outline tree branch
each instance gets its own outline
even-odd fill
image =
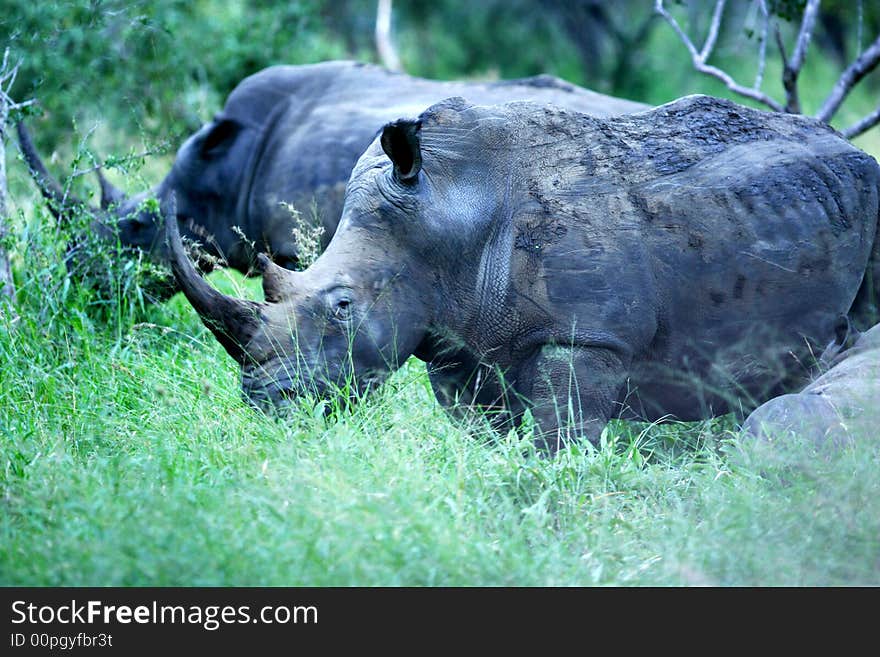
[[[720,29],[720,24],[724,9],[726,0],[717,0],[711,21],[709,33],[700,54],[701,61],[707,61],[715,45]]]
[[[716,78],[723,82],[727,88],[735,93],[755,100],[767,106],[776,111],[783,111],[783,106],[756,87],[747,87],[738,83],[726,72],[712,65],[708,65],[706,61],[710,55],[716,41],[723,12],[724,0],[718,0],[713,17],[708,36],[702,50],[698,51],[696,47],[680,26],[676,20],[665,8],[662,0],[655,0],[655,12],[664,18],[670,25],[690,52],[693,66],[698,71]]]
[[[791,66],[799,72],[803,65],[808,47],[812,37],[812,31],[819,11],[820,0],[808,0],[807,4],[804,10],[801,26],[796,44],[795,49],[792,55]]]
[[[825,122],[829,122],[853,87],[866,75],[880,64],[880,35],[876,40],[843,72],[829,95],[816,115],[816,118]]]
[[[655,12],[665,19],[677,34],[687,48],[691,55],[695,65],[700,61],[700,56],[694,45],[675,19],[665,8],[663,4],[663,0],[655,0]]]
[[[786,102],[785,111],[792,113],[801,113],[797,83],[799,75],[804,63],[807,49],[812,38],[812,33],[821,0],[808,0],[804,11],[800,28],[794,50],[790,59],[786,56],[778,25],[776,27],[776,38],[784,64],[783,77],[783,86],[786,92]]]
[[[10,74],[8,70],[8,64],[10,51],[8,47],[6,49],[5,47],[2,63],[0,63],[0,83],[4,82],[5,80]],[[17,66],[13,68],[17,68]]]
[[[114,168],[120,168],[123,172],[127,172],[121,165],[142,160],[150,156],[163,152],[163,146],[147,149],[137,153],[133,153],[120,157],[113,157],[112,162]],[[93,164],[85,169],[75,168],[71,172],[68,177],[71,180],[109,168],[107,159],[100,163],[90,152],[89,158]],[[91,135],[94,130],[94,127],[86,136],[80,146],[81,150],[85,148],[85,142]]]
[[[10,67],[9,62],[10,49],[7,47],[4,51],[2,62],[0,65],[0,137],[5,136],[6,124],[11,113],[25,108],[35,103],[35,99],[31,99],[23,102],[16,102],[10,97],[9,93],[16,79],[21,63],[21,61]]]
[[[766,62],[766,48],[771,17],[767,0],[754,0],[760,14],[761,22],[757,72],[754,85],[748,88],[738,84],[728,73],[707,63],[717,42],[726,0],[716,1],[705,43],[699,50],[665,6],[663,0],[655,0],[655,13],[661,16],[673,29],[690,53],[695,70],[719,79],[733,92],[760,102],[774,110],[800,114],[802,110],[798,90],[798,79],[806,59],[808,49],[820,9],[820,0],[807,0],[804,8],[798,33],[791,56],[787,52],[778,21],[774,21],[774,34],[783,65],[782,81],[786,96],[784,106],[761,91]],[[854,87],[868,74],[880,65],[880,35],[843,71],[815,118],[828,123]],[[852,138],[880,124],[880,106],[869,115],[842,131],[845,137]]]
[[[36,103],[36,98],[21,102],[15,102],[10,98],[6,92],[0,89],[0,103],[3,104],[6,111],[11,113],[11,112],[20,110],[30,106]]]
[[[880,123],[880,105],[873,112],[848,128],[842,131],[842,133],[847,139],[851,139],[865,132]]]

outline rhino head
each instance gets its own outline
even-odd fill
[[[258,406],[284,406],[289,399],[305,392],[328,398],[341,388],[360,393],[379,383],[412,354],[427,360],[426,350],[435,342],[434,330],[445,313],[456,315],[464,309],[439,272],[449,272],[456,278],[471,278],[464,270],[470,267],[476,271],[486,236],[481,226],[482,204],[475,188],[486,181],[470,178],[471,194],[455,193],[436,167],[431,178],[422,169],[422,149],[419,139],[420,123],[412,119],[389,123],[359,161],[351,177],[339,226],[325,252],[304,272],[292,272],[259,255],[265,302],[236,299],[218,292],[200,277],[184,252],[174,219],[166,223],[172,268],[179,285],[210,330],[241,367],[244,395]],[[436,202],[449,193],[466,203]],[[424,215],[421,205],[430,198],[432,213]]]
[[[172,211],[189,234],[200,240],[210,252],[236,262],[241,260],[238,253],[227,253],[228,246],[237,242],[228,235],[228,226],[235,224],[229,219],[241,216],[239,200],[247,195],[237,193],[243,188],[246,165],[259,135],[256,130],[237,121],[218,116],[186,140],[178,151],[170,172],[152,191],[126,199],[116,206],[121,243],[149,252],[156,260],[167,261],[166,244],[161,231],[160,213],[166,217]],[[144,200],[150,197],[158,199],[158,213],[155,206],[145,207]]]
[[[188,138],[180,148],[170,172],[157,186],[146,192],[131,196],[116,188],[97,169],[101,190],[101,207],[95,207],[65,193],[59,183],[50,176],[23,124],[18,124],[19,140],[30,171],[54,215],[65,222],[78,207],[91,217],[90,231],[108,243],[118,241],[123,248],[139,249],[156,262],[167,262],[167,251],[159,217],[173,212],[189,236],[202,242],[208,252],[221,257],[240,270],[246,271],[250,262],[249,246],[234,233],[235,219],[243,216],[241,204],[247,202],[246,186],[249,169],[247,165],[261,134],[260,128],[235,119],[219,116]],[[72,254],[81,238],[76,238],[69,249]],[[148,199],[156,199],[158,203],[148,203]]]
[[[278,266],[262,253],[257,258],[265,299],[264,303],[238,299],[220,293],[201,278],[184,251],[174,217],[166,223],[172,268],[180,288],[225,349],[241,366],[243,393],[254,405],[266,409],[286,406],[290,399],[308,392],[324,399],[343,389],[356,396],[381,381],[416,349],[423,338],[430,313],[415,259],[406,256],[394,241],[382,242],[365,230],[350,224],[345,234],[305,272],[294,272]]]

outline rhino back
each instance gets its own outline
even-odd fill
[[[517,324],[530,327],[552,315],[556,334],[612,336],[632,350],[632,381],[645,398],[636,414],[652,417],[659,408],[685,418],[729,410],[730,391],[759,400],[792,384],[787,379],[798,366],[791,359],[808,357],[808,340],[822,341],[834,318],[849,308],[864,270],[877,227],[879,174],[876,162],[821,124],[805,118],[757,112],[717,98],[689,97],[649,112],[604,121],[552,108],[515,110],[515,151],[522,153],[516,185],[530,190],[510,230],[512,276],[520,309]]]
[[[302,212],[316,211],[325,229],[325,243],[331,238],[342,211],[346,184],[355,163],[385,123],[401,117],[416,117],[428,106],[450,96],[465,96],[479,104],[492,104],[524,99],[557,104],[597,116],[608,116],[645,109],[646,105],[599,94],[548,76],[501,82],[446,82],[429,80],[391,72],[377,66],[353,62],[329,62],[310,66],[281,66],[268,69],[247,80],[231,95],[225,111],[255,102],[260,112],[267,113],[281,109],[267,130],[266,138],[259,151],[248,202],[248,215],[261,225],[253,227],[254,234],[265,233],[267,242],[276,244],[288,236],[290,228],[290,213],[279,205],[282,200],[292,203]]]
[[[875,161],[823,126],[806,119],[741,110],[732,105],[695,100],[681,108],[656,113],[685,128],[684,134],[671,134],[662,145],[646,144],[648,159],[660,176],[637,183],[629,194],[646,223],[646,241],[652,245],[653,269],[665,302],[644,368],[635,375],[649,399],[657,383],[667,386],[656,395],[668,409],[673,397],[702,412],[730,409],[731,391],[745,408],[783,390],[799,387],[836,316],[849,310],[865,269],[877,228],[879,172]],[[684,369],[668,367],[672,364],[688,363]]]
[[[628,195],[644,222],[646,240],[652,247],[653,266],[670,310],[661,319],[670,332],[694,337],[694,346],[733,343],[744,338],[743,331],[781,331],[784,343],[802,336],[821,339],[837,314],[848,311],[866,266],[877,228],[878,170],[875,162],[826,128],[796,119],[751,113],[757,125],[750,129],[739,127],[739,112],[713,106],[712,111],[699,111],[691,137],[674,135],[662,145],[660,162],[649,166],[661,175],[633,184]],[[772,345],[772,335],[760,336]]]

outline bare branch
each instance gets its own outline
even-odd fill
[[[15,102],[9,94],[15,82],[21,64],[20,60],[10,67],[9,62],[10,49],[7,47],[4,51],[2,62],[0,65],[0,120],[0,134],[4,134],[6,121],[11,113],[25,108],[35,103],[35,99],[31,99],[23,102]]]
[[[4,53],[2,63],[0,63],[0,74],[5,74],[8,68],[8,63],[10,51],[9,47],[4,48]],[[2,79],[2,76],[0,76],[0,79]]]
[[[14,112],[23,109],[36,103],[36,99],[31,99],[21,102],[14,102],[6,92],[0,89],[0,103],[2,103],[7,112]]]
[[[851,139],[865,132],[880,123],[880,105],[873,112],[848,128],[842,131],[842,133],[847,139]]]
[[[774,32],[775,38],[780,54],[783,64],[783,66],[787,68],[789,65],[789,60],[786,51],[785,45],[783,40],[778,21],[774,25]]]
[[[8,46],[4,51],[2,63],[0,63],[0,99],[7,100],[10,98],[7,94],[13,83],[20,63],[17,63],[10,68],[9,65],[9,56],[10,52]],[[4,102],[4,107],[9,103]],[[11,80],[10,83],[6,81]]]
[[[853,87],[866,75],[880,64],[880,35],[876,40],[846,69],[838,80],[828,97],[815,117],[825,122],[829,122]]]
[[[792,70],[780,29],[779,23],[777,21],[774,26],[774,35],[783,65],[783,71],[782,78],[783,86],[786,92],[786,102],[785,111],[793,111],[789,109],[792,104],[792,99],[793,93],[796,97],[796,88],[794,85],[794,79],[791,73]]]
[[[15,65],[0,75],[0,86],[5,85],[7,91],[13,87],[20,67],[20,62],[17,62]]]
[[[392,0],[378,0],[375,34],[376,44],[379,55],[383,65],[390,70],[395,71],[402,71],[401,62],[391,39],[391,30]]]
[[[655,12],[664,18],[672,27],[689,51],[695,63],[700,61],[700,55],[694,45],[675,19],[665,8],[663,4],[663,0],[655,0]]]
[[[17,111],[23,109],[32,105],[36,104],[36,99],[29,99],[29,100],[21,102],[14,103],[10,106],[12,111]]]
[[[808,0],[807,4],[804,10],[801,26],[790,64],[795,70],[799,72],[803,65],[808,47],[812,37],[812,33],[819,10],[820,0]]]
[[[725,0],[716,0],[707,36],[702,48],[698,49],[675,18],[665,7],[663,0],[655,0],[655,14],[660,16],[669,24],[690,53],[693,66],[696,70],[720,80],[733,92],[760,102],[776,111],[794,113],[801,113],[798,89],[798,79],[806,58],[821,4],[820,0],[807,0],[802,15],[797,37],[791,55],[787,52],[778,21],[772,20],[767,0],[753,0],[761,21],[757,70],[754,85],[749,87],[738,84],[728,73],[707,63],[716,45],[725,7]],[[815,118],[828,123],[852,90],[868,73],[880,66],[880,35],[843,71]],[[774,35],[783,64],[782,81],[786,96],[784,106],[761,91],[766,64],[768,34],[773,21]],[[857,136],[880,123],[880,108],[841,132],[848,138]]]
[[[655,0],[655,12],[664,18],[670,25],[690,52],[693,66],[698,71],[716,78],[723,82],[727,88],[735,93],[755,100],[767,106],[776,111],[783,111],[783,106],[755,87],[751,88],[738,84],[727,72],[706,63],[706,59],[710,54],[717,37],[718,27],[716,20],[720,23],[724,2],[720,0],[717,4],[709,34],[701,52],[697,51],[696,47],[680,26],[676,20],[666,9],[663,4],[663,0]],[[705,52],[706,58],[702,57]]]
[[[700,54],[701,61],[707,61],[716,43],[719,32],[721,20],[726,2],[726,0],[717,0],[714,12],[711,20],[709,33]]]
[[[785,51],[778,24],[776,26],[776,38],[784,64],[783,77],[783,86],[786,92],[786,101],[785,112],[796,113],[801,112],[797,83],[799,75],[804,63],[807,49],[812,38],[812,32],[818,12],[820,0],[808,0],[804,11],[800,28],[794,50],[790,59],[786,57]]]

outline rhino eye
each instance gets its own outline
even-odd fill
[[[339,321],[348,321],[351,317],[351,301],[343,298],[337,301],[333,309],[333,318]]]

